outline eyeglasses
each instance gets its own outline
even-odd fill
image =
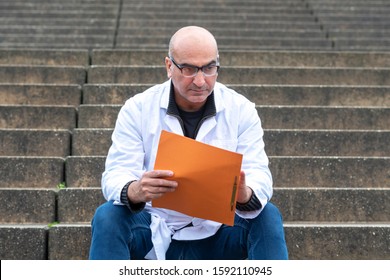
[[[177,64],[173,58],[169,56],[169,58],[172,62],[181,72],[184,77],[195,77],[200,69],[204,76],[212,76],[216,75],[220,67],[218,64],[214,63],[214,62],[204,66],[200,67],[194,66],[195,65],[181,64]]]

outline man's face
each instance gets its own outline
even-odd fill
[[[168,75],[172,80],[174,86],[175,98],[178,105],[182,110],[189,111],[194,111],[198,110],[202,107],[213,90],[218,74],[208,76],[204,75],[202,71],[198,69],[198,71],[194,77],[189,77],[185,69],[181,67],[204,67],[205,73],[208,69],[218,64],[216,51],[207,52],[203,50],[198,52],[194,51],[186,52],[177,52],[170,58],[166,57],[165,61]]]

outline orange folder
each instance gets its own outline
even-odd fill
[[[154,169],[157,170],[172,170],[175,175],[169,179],[179,182],[177,190],[152,201],[153,207],[165,208],[173,210],[195,217],[219,222],[225,224],[230,225],[234,225],[234,219],[239,179],[242,161],[242,155],[238,153],[219,148],[176,134],[162,130],[161,134]]]

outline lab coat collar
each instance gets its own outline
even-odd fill
[[[173,87],[171,79],[170,79],[162,84],[163,89],[162,92],[162,96],[160,104],[160,107],[168,111],[170,104],[170,98],[171,90],[173,90]],[[214,101],[216,113],[217,113],[225,109],[225,103],[222,96],[223,93],[221,84],[217,82],[214,87],[213,93],[214,97]]]

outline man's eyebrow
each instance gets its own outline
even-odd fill
[[[180,66],[185,67],[193,67],[198,68],[198,66],[186,63],[182,63],[184,64],[179,64]],[[216,66],[217,62],[214,60],[213,60],[207,64],[206,64],[199,67],[204,67],[209,66],[215,64]]]

